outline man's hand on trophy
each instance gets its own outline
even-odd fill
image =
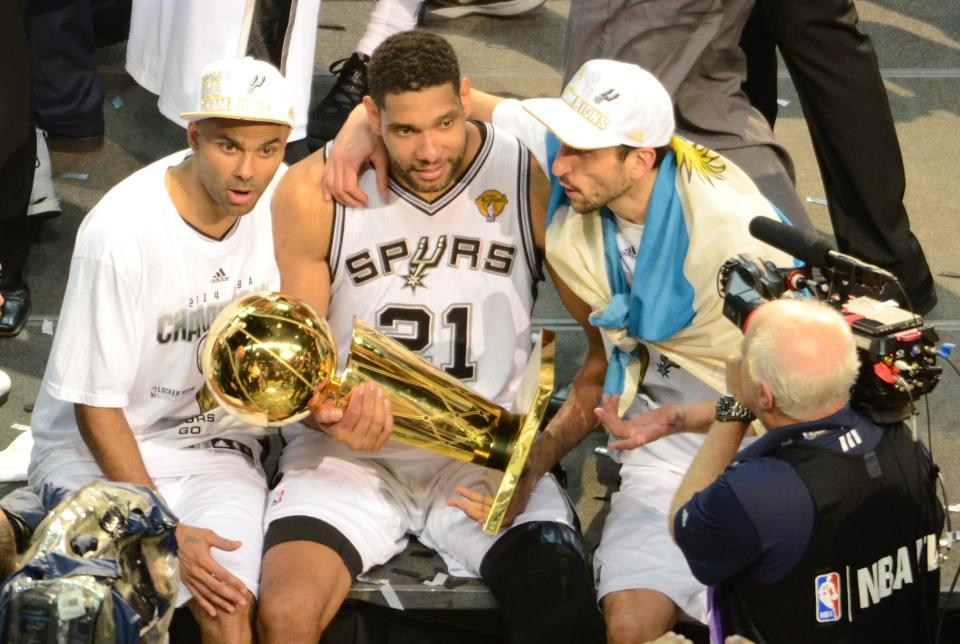
[[[617,439],[609,443],[608,447],[612,449],[625,450],[640,447],[672,433],[682,431],[684,427],[684,411],[682,406],[675,404],[669,404],[627,420],[622,419],[618,414],[619,396],[604,395],[601,406],[594,410],[599,421],[611,435]]]
[[[210,530],[179,524],[176,529],[179,564],[179,577],[202,609],[212,617],[216,617],[218,609],[232,614],[238,606],[246,606],[248,592],[244,583],[229,572],[213,559],[210,552],[211,548],[232,551],[241,547],[241,542],[228,540]]]
[[[378,189],[385,198],[388,193],[388,156],[381,140],[372,130],[365,110],[362,105],[354,109],[334,140],[325,161],[321,181],[324,199],[328,201],[333,197],[340,203],[353,207],[361,207],[367,203],[368,197],[359,186],[358,178],[363,165],[368,162],[375,168]]]
[[[334,405],[332,401],[316,396],[311,400],[310,407],[314,419],[326,433],[355,450],[362,451],[378,451],[385,445],[393,430],[392,407],[382,388],[374,382],[368,382],[351,391],[346,409],[341,409]]]

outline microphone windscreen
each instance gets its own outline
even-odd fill
[[[814,233],[798,229],[767,217],[758,216],[750,221],[749,230],[752,236],[802,261],[809,266],[822,267],[827,263],[828,253],[834,249],[830,243]]]

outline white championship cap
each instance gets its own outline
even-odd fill
[[[624,145],[635,147],[660,147],[668,144],[675,129],[675,123],[672,102],[665,88],[652,74],[635,65],[612,60],[596,59],[585,63],[565,87],[560,98],[540,98],[523,100],[523,107],[556,135],[565,145],[577,149],[594,149]]]
[[[179,117],[192,121],[210,118],[223,118],[275,123],[293,127],[294,112],[286,81],[277,69],[268,63],[247,57],[217,61],[206,66],[203,70],[199,105],[196,111],[182,113]]]

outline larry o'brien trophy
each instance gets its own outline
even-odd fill
[[[544,329],[532,353],[514,407],[519,413],[512,413],[466,388],[462,383],[378,331],[355,319],[349,356],[342,375],[337,378],[337,352],[334,337],[326,321],[306,303],[279,293],[261,293],[240,297],[223,310],[209,329],[201,360],[206,386],[225,410],[246,423],[259,426],[280,426],[301,420],[310,413],[307,404],[318,388],[322,395],[334,394],[339,406],[345,406],[350,392],[370,379],[381,385],[392,406],[394,423],[393,438],[450,457],[502,471],[504,475],[483,530],[497,535],[533,442],[543,420],[554,384],[555,335]]]

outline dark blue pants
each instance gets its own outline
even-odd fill
[[[76,137],[90,137],[104,132],[103,107],[105,92],[96,70],[97,30],[129,22],[130,0],[29,0],[29,29],[32,64],[32,86],[34,103],[38,124],[53,136]]]

